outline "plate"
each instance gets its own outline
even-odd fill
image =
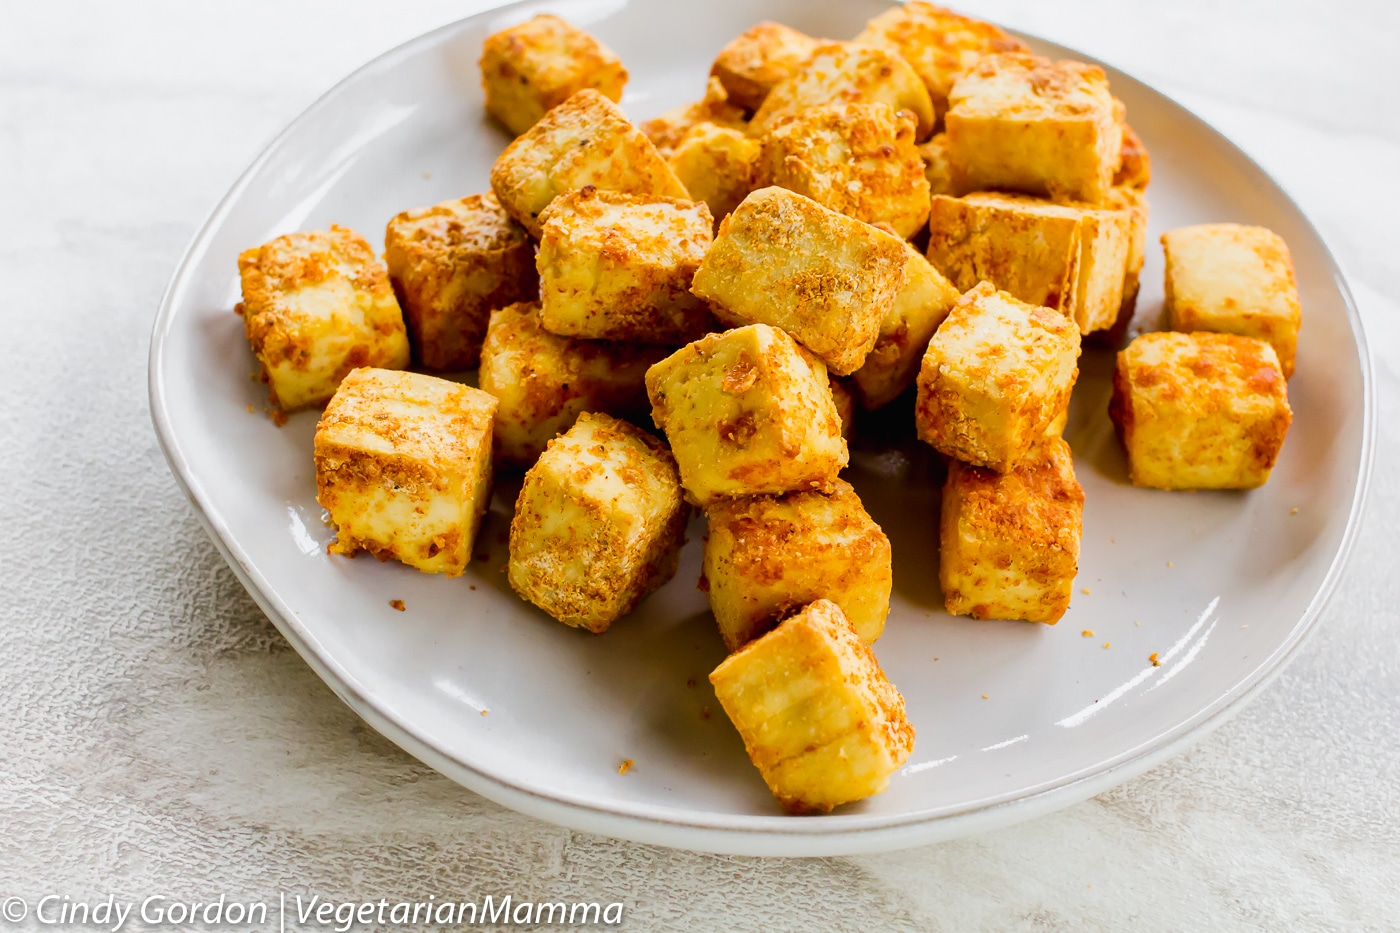
[[[638,121],[700,95],[712,57],[733,35],[766,18],[818,35],[850,36],[885,3],[778,0],[672,3],[582,0],[505,6],[429,33],[378,58],[344,80],[287,128],[240,178],[192,242],[161,302],[149,360],[152,416],[170,464],[218,546],[262,609],[335,692],[380,732],[449,777],[504,805],[572,828],[670,846],[744,854],[823,855],[900,848],[1002,825],[1085,799],[1147,769],[1214,727],[1281,668],[1316,621],[1354,535],[1371,461],[1372,392],[1362,328],[1342,276],[1318,233],[1275,182],[1223,136],[1162,94],[1109,67],[1112,85],[1154,158],[1150,244],[1137,321],[1150,324],[1161,308],[1161,231],[1184,224],[1226,220],[1271,227],[1292,246],[1305,316],[1291,396],[1296,419],[1269,485],[1251,493],[1171,493],[1131,488],[1106,412],[1112,351],[1086,350],[1067,433],[1086,494],[1082,565],[1071,610],[1057,626],[951,618],[942,612],[936,579],[938,475],[929,452],[913,441],[856,445],[848,475],[894,544],[894,607],[876,651],[919,733],[913,754],[885,794],[821,817],[790,818],[777,809],[705,679],[724,654],[698,582],[702,525],[692,524],[678,577],[600,638],[561,626],[514,597],[501,571],[515,483],[499,483],[471,570],[460,580],[426,576],[401,566],[329,556],[310,452],[316,412],[274,426],[236,315],[238,251],[286,232],[346,223],[379,243],[386,221],[399,210],[487,190],[489,167],[508,139],[484,117],[476,60],[485,35],[547,9],[586,27],[619,53],[633,74],[622,106]],[[1027,36],[1036,51],[1058,57],[1088,58]]]

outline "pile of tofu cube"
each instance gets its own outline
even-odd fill
[[[702,99],[637,126],[617,106],[629,75],[617,56],[582,29],[545,14],[487,38],[480,63],[488,113],[515,136],[492,168],[491,191],[401,213],[388,222],[382,263],[363,236],[342,227],[283,236],[240,256],[245,327],[279,412],[325,404],[313,442],[319,500],[336,528],[335,554],[371,553],[433,574],[463,574],[499,469],[525,471],[509,534],[508,582],[519,595],[558,621],[599,634],[674,576],[692,507],[707,518],[702,581],[728,655],[710,680],[770,790],[789,812],[819,812],[881,792],[914,746],[903,700],[869,649],[885,627],[892,582],[890,542],[841,475],[855,409],[876,410],[910,393],[918,436],[947,458],[938,571],[949,613],[1055,623],[1067,610],[1078,563],[1084,498],[1063,433],[1083,340],[1122,341],[1146,251],[1148,156],[1098,66],[1040,58],[998,27],[915,1],[878,15],[853,42],[816,39],[774,22],[756,25],[718,53]],[[1168,332],[1143,334],[1118,354],[1111,410],[1135,484],[1166,489],[1250,488],[1266,481],[1291,419],[1287,396],[1300,315],[1288,248],[1270,231],[1221,223],[1166,234]],[[477,388],[433,374],[477,370]]]

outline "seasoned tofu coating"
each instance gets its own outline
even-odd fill
[[[1285,380],[1273,347],[1259,339],[1229,334],[1160,332],[1141,335],[1117,356],[1110,413],[1127,456],[1130,478],[1135,485],[1167,489],[1249,489],[1266,483],[1281,449],[1292,417]]]
[[[717,223],[733,211],[756,186],[756,178],[762,147],[759,141],[748,137],[744,131],[710,123],[701,123],[692,128],[684,137],[669,157],[670,166],[693,200],[705,202]]]
[[[1026,304],[984,282],[961,297],[928,345],[918,379],[916,418],[919,436],[944,455],[1006,473],[1039,442],[1049,424],[1065,409],[1076,378],[1081,336],[1073,323],[1054,310]]]
[[[462,574],[471,559],[473,543],[489,503],[492,477],[492,430],[496,399],[480,390],[427,375],[362,367],[347,375],[321,417],[313,440],[318,502],[327,510],[337,535],[329,551],[350,556],[366,550],[382,560],[394,559],[426,573]]]
[[[986,54],[1002,52],[1030,52],[1025,44],[993,24],[973,19],[920,0],[911,0],[873,17],[855,42],[884,46],[893,50],[908,62],[926,86],[933,104],[937,121],[941,122],[948,107],[948,96],[956,80]]]
[[[1265,228],[1225,223],[1194,226],[1169,231],[1160,238],[1166,255],[1165,302],[1172,329],[1183,332],[1202,331],[1236,334],[1261,339],[1273,345],[1285,377],[1292,375],[1302,314],[1291,254],[1283,238]]]
[[[764,133],[780,118],[799,113],[811,107],[842,102],[884,102],[894,109],[910,111],[917,119],[916,140],[926,139],[932,132],[934,124],[933,105],[922,82],[907,62],[896,53],[881,47],[836,42],[818,46],[809,61],[772,89],[750,122],[750,133],[757,135]]]
[[[553,437],[571,427],[581,411],[604,412],[621,417],[643,417],[648,409],[644,377],[649,366],[666,356],[666,347],[565,338],[547,332],[540,324],[538,303],[519,303],[493,312],[482,351],[478,385],[499,400],[495,433],[496,457],[508,465],[529,467]]]
[[[560,622],[600,634],[676,573],[688,513],[673,458],[661,442],[636,426],[601,413],[583,413],[568,431],[552,441],[525,477],[510,529],[508,580],[515,592]]]
[[[869,223],[886,222],[899,236],[907,238],[920,230],[928,218],[930,194],[923,162],[914,141],[916,122],[911,112],[899,112],[882,102],[855,102],[818,105],[770,121],[762,140],[763,152],[759,165],[758,187],[774,185],[802,194],[835,211]]]
[[[385,254],[390,280],[404,310],[416,362],[425,368],[446,372],[474,368],[479,363],[480,350],[491,311],[514,302],[531,299],[539,292],[532,245],[523,228],[508,216],[492,193],[486,193],[400,213],[388,223],[385,238]]]
[[[917,148],[924,163],[925,177],[929,183],[931,195],[952,194],[953,190],[951,167],[948,154],[946,133],[938,133]]]
[[[914,384],[928,343],[961,295],[957,288],[911,246],[907,246],[905,284],[881,324],[877,341],[864,363],[850,378],[865,409],[873,410],[890,403]]]
[[[720,498],[777,493],[800,489],[832,490],[838,472],[848,463],[848,453],[824,364],[781,330],[760,323],[701,338],[654,365],[645,376],[655,424],[667,434],[684,486],[694,501],[704,506]]]
[[[541,215],[542,233],[536,261],[540,279],[540,323],[546,330],[562,336],[659,344],[678,346],[708,333],[711,318],[706,303],[689,292],[692,280],[712,240],[713,220],[706,205],[675,199],[646,199],[585,187],[556,198]]]
[[[630,123],[619,107],[600,92],[586,88],[548,112],[542,119],[507,147],[491,169],[491,185],[502,206],[537,239],[541,233],[540,214],[556,196],[586,186],[645,197],[687,198],[686,191],[649,139]]]
[[[1114,175],[1113,186],[1124,186],[1138,190],[1146,189],[1151,179],[1151,162],[1149,153],[1139,136],[1128,124],[1121,124],[1122,140],[1118,167]]]
[[[1064,441],[1052,435],[1009,472],[1001,473],[952,460],[944,487],[941,514],[939,574],[947,611],[954,615],[969,615],[977,619],[1022,620],[1055,624],[1069,607],[1080,553],[1084,492],[1075,477],[1070,448]]]
[[[265,374],[272,405],[284,413],[327,402],[348,372],[358,367],[405,368],[411,357],[405,325],[383,264],[377,260],[364,237],[347,228],[332,224],[330,230],[288,234],[241,253],[238,260],[243,299],[236,310],[243,316],[247,339]]]
[[[1071,61],[1054,62],[1034,55],[1005,53],[984,56],[953,87],[945,120],[954,188],[959,194],[995,188],[1098,205],[1106,196],[1121,158],[1122,136],[1106,75],[1100,67]]]
[[[979,193],[960,198],[938,195],[933,201],[930,223],[929,260],[963,290],[985,280],[1025,302],[1060,310],[1076,322],[1082,334],[1111,327],[1123,302],[1123,290],[1133,231],[1133,216],[1125,210],[1101,209],[1078,203],[1057,204],[1023,195]]]
[[[886,535],[867,513],[853,487],[839,479],[830,493],[799,491],[777,496],[759,496],[718,501],[706,509],[709,529],[703,564],[709,602],[728,650],[733,651],[757,637],[798,608],[816,599],[827,599],[839,605],[857,634],[867,643],[873,643],[882,632],[888,612],[892,584],[891,547]]]
[[[877,339],[880,325],[904,283],[905,244],[896,236],[833,211],[800,194],[769,186],[752,193],[725,219],[693,282],[692,292],[709,301],[716,316],[724,323],[736,325],[758,322],[779,326],[819,356],[836,375],[847,375],[860,367]]]
[[[779,23],[765,21],[749,29],[722,49],[711,68],[711,75],[723,85],[731,102],[750,111],[757,110],[774,86],[790,76],[809,60],[823,41],[806,35]]]
[[[893,773],[906,761],[914,745],[914,730],[906,718],[904,699],[883,673],[873,652],[856,634],[837,604],[819,599],[781,623],[777,628],[732,654],[709,675],[718,700],[743,739],[748,755],[779,802],[788,813],[825,813],[839,805],[884,792]]]
[[[703,99],[673,109],[656,118],[643,122],[640,127],[662,156],[669,159],[691,131],[703,124],[745,132],[747,119],[744,109],[730,102],[728,94],[721,82],[712,76],[708,81],[706,93]]]
[[[620,100],[629,75],[617,56],[585,31],[553,15],[540,14],[521,24],[496,33],[486,39],[480,61],[486,110],[517,136],[527,131],[549,111],[583,89],[593,89],[615,102]]]

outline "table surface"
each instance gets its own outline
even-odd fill
[[[1400,56],[1400,5],[1357,0],[1330,3],[1178,0],[1124,6],[1111,0],[967,2],[966,10],[1086,51],[1155,84],[1216,125],[1272,172],[1319,226],[1349,276],[1375,357],[1379,411],[1375,479],[1355,554],[1316,632],[1287,670],[1245,711],[1179,758],[1088,802],[1012,828],[915,850],[856,858],[761,860],[670,851],[572,832],[509,812],[447,781],[370,730],[292,652],[225,567],[167,470],[148,418],[145,365],[153,313],[179,255],[207,212],[268,139],[329,85],[378,52],[476,8],[472,1],[387,4],[356,0],[52,2],[6,5],[0,47],[0,233],[0,280],[8,288],[0,360],[0,473],[11,531],[0,537],[0,897],[245,897],[316,893],[338,899],[455,897],[624,901],[627,929],[825,929],[968,930],[1387,929],[1400,921],[1400,730],[1400,653],[1393,649],[1400,598],[1395,527],[1400,524],[1400,392]]]

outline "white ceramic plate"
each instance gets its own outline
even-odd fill
[[[623,106],[638,120],[700,95],[711,59],[732,36],[767,18],[819,35],[851,37],[884,3],[775,0],[675,3],[579,0],[517,4],[434,31],[375,60],[334,88],[276,139],[231,190],[190,246],[159,309],[149,369],[153,417],[174,473],[243,583],[296,649],[352,708],[402,747],[469,788],[515,809],[580,829],[673,846],[753,854],[818,855],[887,849],[927,842],[1023,819],[1096,794],[1164,759],[1218,723],[1279,669],[1315,621],[1353,535],[1370,463],[1371,390],[1361,326],[1338,269],[1314,228],[1266,174],[1217,132],[1159,93],[1110,68],[1111,83],[1153,156],[1151,244],[1137,320],[1150,321],[1161,305],[1160,231],[1188,223],[1228,220],[1272,227],[1292,245],[1305,312],[1297,370],[1289,388],[1296,419],[1270,484],[1254,493],[1167,493],[1131,488],[1106,415],[1111,353],[1087,351],[1067,433],[1087,497],[1081,570],[1071,611],[1057,627],[951,618],[942,612],[936,577],[936,485],[931,456],[916,443],[858,444],[848,475],[894,544],[894,606],[877,652],[919,732],[914,754],[883,795],[823,817],[789,818],[778,811],[706,682],[723,651],[697,583],[701,528],[693,526],[679,576],[601,638],[563,627],[514,597],[500,572],[515,484],[501,483],[477,549],[490,557],[458,580],[426,576],[398,565],[328,556],[310,455],[316,413],[297,414],[281,429],[261,413],[266,400],[235,314],[237,252],[279,234],[342,222],[379,241],[387,219],[400,210],[488,189],[488,168],[508,140],[484,118],[476,61],[485,35],[546,9],[587,27],[619,53],[633,74]],[[1085,57],[1030,39],[1044,54]]]

